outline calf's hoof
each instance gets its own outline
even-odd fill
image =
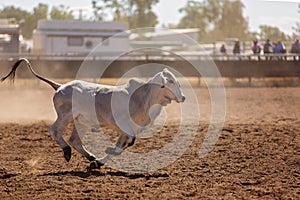
[[[89,161],[93,161],[97,159],[96,158],[94,155],[90,155],[88,158]]]
[[[91,162],[89,167],[88,170],[98,169],[102,166],[104,165],[104,164],[96,160]]]
[[[65,158],[67,162],[69,162],[71,158],[71,148],[72,147],[68,146],[64,148],[63,147],[64,157]]]

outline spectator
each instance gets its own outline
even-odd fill
[[[259,44],[257,40],[254,40],[253,42],[253,46],[252,44],[251,48],[254,54],[260,54],[261,50],[260,44]]]
[[[284,44],[280,41],[278,41],[275,46],[273,50],[274,53],[278,54],[282,54],[286,53],[286,49]],[[282,58],[280,55],[279,59],[282,60]]]
[[[227,50],[224,43],[223,45],[222,43],[220,50],[221,53],[223,54],[227,54]]]
[[[251,47],[252,50],[254,54],[260,54],[261,50],[261,49],[260,45],[256,39],[253,41],[253,43]],[[258,60],[260,60],[260,56],[258,56]]]
[[[240,44],[239,40],[237,40],[234,45],[233,52],[235,54],[240,54]]]
[[[274,53],[282,53],[280,54],[285,53],[286,53],[286,49],[284,45],[281,41],[279,41],[275,44],[274,51],[273,49]]]
[[[264,54],[269,54],[273,52],[273,48],[272,44],[271,44],[269,39],[268,38],[263,46],[263,50]],[[266,58],[265,56],[266,60],[269,60],[269,57],[271,61],[271,57],[266,56]]]
[[[296,39],[294,43],[292,45],[291,49],[291,53],[300,53],[300,46],[299,39]]]
[[[300,46],[299,39],[296,39],[294,43],[292,45],[290,53],[291,51],[291,53],[300,54]],[[296,56],[294,56],[294,60],[296,60]],[[299,60],[299,55],[298,58]]]

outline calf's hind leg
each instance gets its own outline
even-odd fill
[[[58,116],[58,117],[54,123],[50,128],[50,134],[53,139],[60,145],[63,150],[64,154],[64,157],[68,163],[71,158],[71,148],[62,137],[62,132],[64,129],[70,122],[72,118],[67,116],[62,117]]]
[[[75,125],[73,125],[73,130],[71,135],[69,139],[69,142],[72,147],[73,147],[80,153],[84,156],[90,161],[92,161],[96,159],[96,158],[93,154],[86,150],[82,143],[81,138],[80,138],[76,129]]]

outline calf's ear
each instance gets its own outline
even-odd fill
[[[162,84],[161,88],[164,88],[167,82],[167,78],[162,74],[161,75],[162,80]]]
[[[170,71],[166,68],[165,68],[162,70],[162,73],[164,76]]]

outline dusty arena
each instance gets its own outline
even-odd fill
[[[51,138],[48,131],[49,127],[56,117],[52,102],[53,90],[41,82],[16,80],[14,86],[4,82],[0,88],[0,149],[1,153],[0,164],[0,199],[158,199],[300,199],[300,87],[226,87],[226,114],[225,123],[220,136],[213,150],[205,158],[200,158],[198,153],[208,128],[210,115],[210,97],[208,91],[205,87],[194,87],[199,101],[201,115],[199,127],[187,127],[196,129],[197,133],[192,143],[182,156],[170,165],[156,171],[145,173],[129,173],[114,169],[106,165],[99,170],[87,171],[88,161],[74,150],[69,164],[64,159],[61,148]],[[172,119],[167,121],[160,132],[152,137],[138,138],[135,145],[125,151],[140,152],[146,152],[160,148],[172,139],[179,126],[178,122],[181,115],[172,114]],[[115,135],[107,130],[106,135]],[[71,131],[67,128],[66,135]],[[221,89],[216,87],[211,90]]]

